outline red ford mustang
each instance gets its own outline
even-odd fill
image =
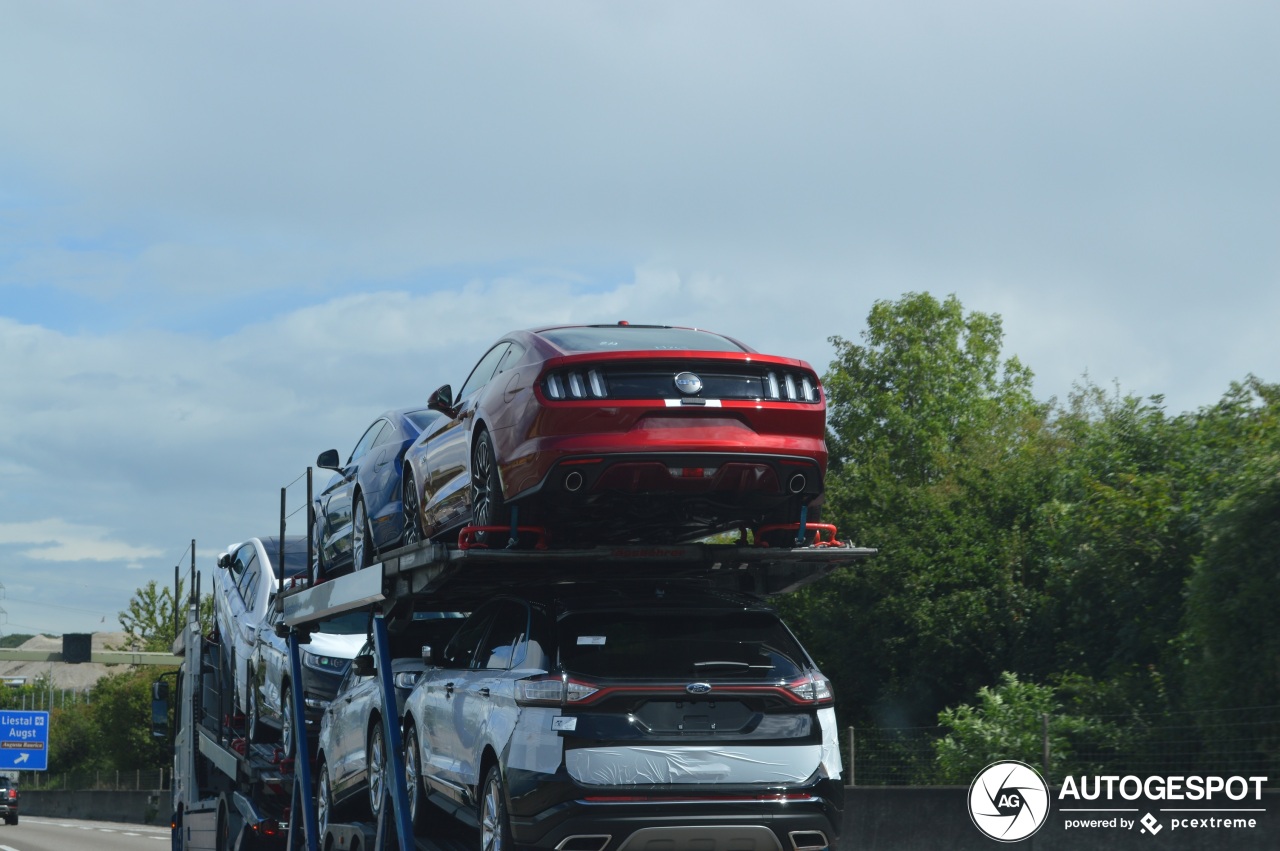
[[[463,525],[540,525],[549,529],[554,545],[691,540],[721,531],[799,520],[802,507],[813,505],[822,494],[826,462],[824,397],[817,373],[804,361],[761,354],[730,338],[700,329],[620,324],[554,327],[508,333],[485,353],[456,394],[448,384],[433,392],[427,406],[444,416],[426,428],[405,454],[403,484],[406,543],[453,534]]]

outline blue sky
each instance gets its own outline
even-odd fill
[[[762,3],[397,3],[357,8],[337,2],[97,5],[0,2],[0,560],[5,632],[112,630],[134,589],[151,579],[166,582],[193,537],[205,572],[225,545],[276,529],[279,492],[330,446],[345,454],[378,411],[422,401],[438,384],[458,382],[489,341],[508,329],[560,321],[688,323],[726,332],[761,349],[828,366],[831,335],[857,338],[872,302],[918,291],[957,295],[966,308],[1002,314],[1007,348],[1035,371],[1038,395],[1064,397],[1081,377],[1137,395],[1163,394],[1174,413],[1209,404],[1248,373],[1279,381],[1280,151],[1280,11],[1266,3]]]

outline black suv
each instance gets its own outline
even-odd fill
[[[7,776],[0,776],[0,813],[4,818],[6,825],[17,825],[19,820],[19,793],[17,781]]]
[[[560,851],[631,851],[657,845],[750,851],[802,851],[833,846],[840,823],[843,791],[831,686],[774,611],[757,598],[690,585],[649,583],[566,584],[495,594],[472,613],[417,684],[405,706],[406,771],[415,826],[422,828],[443,809],[481,829],[481,847],[529,846]]]

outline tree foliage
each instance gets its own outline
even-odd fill
[[[935,743],[939,769],[939,780],[944,783],[967,784],[986,766],[1003,759],[1015,759],[1040,767],[1051,783],[1060,782],[1064,776],[1094,773],[1098,766],[1078,757],[1078,744],[1087,743],[1090,752],[1097,753],[1113,745],[1120,733],[1112,723],[1074,711],[1064,703],[1052,686],[1020,681],[1015,674],[1003,672],[997,685],[978,689],[976,704],[964,704],[940,712],[939,722],[951,731]]]
[[[1280,639],[1270,605],[1280,590],[1280,389],[1251,376],[1231,386],[1219,403],[1197,411],[1170,415],[1161,397],[1141,399],[1082,380],[1067,400],[1040,402],[1032,395],[1030,370],[1004,352],[1000,317],[965,311],[956,299],[912,293],[873,306],[858,344],[835,336],[836,357],[824,379],[829,407],[831,465],[824,511],[847,539],[880,549],[880,556],[779,601],[786,615],[836,687],[842,723],[891,727],[928,725],[948,706],[954,722],[967,704],[996,712],[995,696],[1037,706],[1044,696],[1027,683],[1056,683],[1055,712],[1066,702],[1084,717],[1104,704],[1108,713],[1160,713],[1212,707],[1280,704]]]
[[[187,603],[183,580],[179,579],[176,599],[182,604],[176,617],[174,589],[160,586],[154,579],[136,590],[126,609],[118,614],[118,620],[126,636],[124,649],[147,652],[166,652],[170,650],[180,630],[185,624],[185,612],[180,609]],[[206,632],[212,623],[212,595],[204,595],[200,602],[200,620]]]

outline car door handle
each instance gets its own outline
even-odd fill
[[[477,692],[480,696],[488,698],[490,695],[490,689],[486,687],[482,687]]]
[[[452,695],[455,689],[455,685],[452,681],[445,684],[445,690],[446,696]]]

